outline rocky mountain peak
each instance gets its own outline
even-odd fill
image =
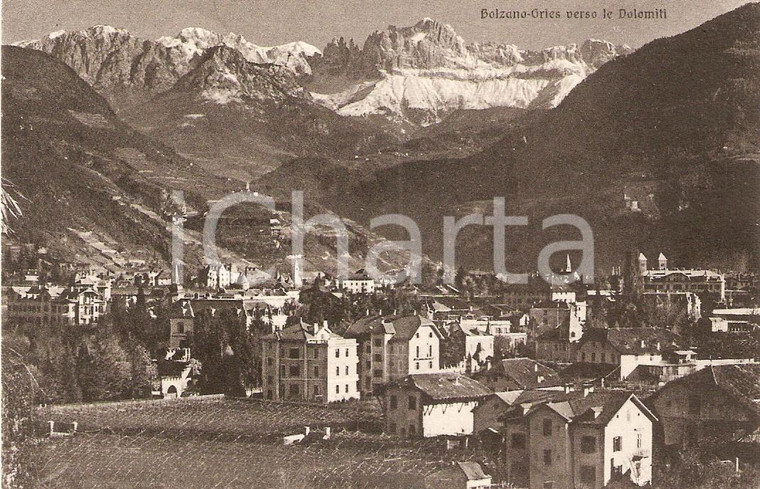
[[[610,42],[602,40],[590,39],[584,42],[580,49],[582,59],[590,66],[597,68],[603,64],[619,56],[628,54],[633,51],[628,45],[616,45]]]
[[[273,64],[260,64],[251,62],[238,50],[225,45],[218,45],[207,49],[199,60],[196,66],[176,83],[174,90],[198,92],[203,99],[222,104],[233,102],[267,101],[280,102],[289,98],[298,99],[308,99],[309,95],[297,82],[293,73],[284,67]]]

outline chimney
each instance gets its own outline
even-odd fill
[[[310,433],[310,428],[309,426],[305,426],[305,436],[308,436]]]
[[[328,425],[325,429],[325,434],[324,439],[330,439],[331,435],[331,427],[329,426]]]
[[[51,420],[51,421],[47,422],[49,423],[49,436],[51,436],[52,437],[54,433],[54,424],[55,422]]]
[[[569,384],[565,384],[563,387],[564,393],[568,393],[571,392],[571,385]]]
[[[594,392],[594,388],[593,384],[584,384],[583,387],[583,397],[587,397],[590,393]]]
[[[534,372],[538,372],[539,368],[538,367],[538,363],[534,363]]]
[[[645,348],[646,347],[646,343],[645,340],[642,339],[640,343],[641,347],[641,348]]]

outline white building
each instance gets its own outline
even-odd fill
[[[465,436],[474,433],[474,419],[473,410],[479,403],[490,395],[492,391],[477,381],[456,373],[431,373],[425,374],[411,375],[388,384],[381,392],[381,401],[384,408],[387,433],[401,437]]]
[[[382,385],[410,374],[437,372],[440,368],[440,349],[441,333],[431,320],[417,315],[408,316],[375,316],[363,318],[352,324],[345,333],[346,338],[355,338],[359,346],[359,361],[360,389],[363,395],[370,395]]]
[[[337,282],[338,288],[343,289],[353,294],[370,294],[374,293],[376,286],[375,280],[367,274],[365,270],[361,269],[350,275],[346,278],[339,278]]]
[[[713,309],[710,319],[713,332],[750,332],[760,326],[760,308],[733,308],[729,309]]]
[[[300,323],[284,329],[262,339],[262,388],[266,399],[326,403],[359,398],[357,344],[355,339],[345,338],[331,331],[326,325],[311,325]]]

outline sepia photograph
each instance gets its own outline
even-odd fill
[[[760,489],[760,4],[743,0],[418,0],[132,0],[4,0],[0,6],[0,285],[1,435],[2,489],[211,489]]]

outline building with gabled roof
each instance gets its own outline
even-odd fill
[[[625,379],[639,364],[658,364],[663,362],[663,355],[679,349],[679,344],[681,340],[678,335],[668,330],[660,328],[596,328],[586,330],[578,344],[576,354],[576,361],[581,362],[620,365],[620,380]]]
[[[382,388],[379,393],[385,414],[386,432],[392,435],[405,437],[463,436],[472,434],[474,429],[474,419],[473,410],[479,403],[490,395],[492,391],[479,382],[461,374],[446,372],[415,374],[394,381]]]
[[[359,398],[357,343],[354,338],[346,338],[331,331],[327,325],[309,324],[300,322],[262,338],[262,388],[266,399],[293,401],[325,403]]]
[[[382,385],[410,374],[436,372],[440,369],[440,343],[443,336],[432,321],[419,315],[409,315],[401,316],[368,316],[360,319],[349,326],[344,337],[356,339],[359,349],[359,364],[360,390],[363,395],[370,395]]]
[[[367,273],[365,269],[360,269],[346,277],[337,279],[337,284],[338,288],[354,294],[371,294],[375,292],[376,286],[375,280]]]
[[[559,375],[555,370],[529,358],[521,357],[517,358],[503,359],[494,363],[489,369],[473,374],[473,378],[486,385],[491,389],[498,392],[542,388],[555,388],[563,384]]]
[[[626,477],[639,486],[652,482],[652,449],[654,426],[658,419],[633,393],[620,391],[593,391],[585,388],[582,392],[557,393],[547,398],[515,405],[505,416],[505,459],[512,481],[526,485],[532,489],[572,489],[578,487],[601,489],[614,477]],[[520,480],[520,475],[528,473],[528,480]]]
[[[738,441],[757,431],[760,426],[760,364],[711,365],[666,384],[647,400],[657,414],[662,424],[665,445],[685,446],[709,443],[715,446]]]

